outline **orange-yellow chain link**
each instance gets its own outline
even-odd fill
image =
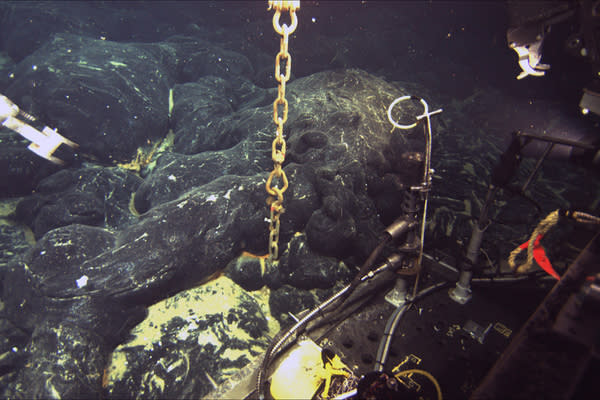
[[[288,112],[288,103],[285,97],[286,84],[291,74],[291,57],[288,51],[288,45],[289,35],[294,32],[298,24],[298,20],[295,11],[300,8],[299,0],[294,1],[286,0],[268,0],[269,10],[274,8],[273,25],[276,32],[281,35],[280,50],[275,59],[275,79],[279,82],[278,95],[273,104],[273,119],[276,125],[276,136],[272,143],[272,159],[275,165],[266,182],[266,190],[269,195],[267,201],[270,205],[269,234],[269,261],[277,261],[279,254],[279,242],[280,216],[284,212],[283,203],[283,193],[288,189],[288,180],[282,168],[286,151],[286,144],[283,134],[283,126],[287,120]],[[290,13],[290,26],[285,24],[281,25],[279,20],[282,12]],[[285,74],[281,73],[281,65],[285,61]],[[280,181],[281,187],[274,185],[274,180]]]

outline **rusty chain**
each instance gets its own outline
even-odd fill
[[[275,59],[275,79],[279,82],[278,95],[273,104],[273,119],[276,125],[276,136],[272,143],[272,158],[274,166],[266,182],[266,190],[269,195],[267,201],[270,206],[269,233],[269,261],[277,261],[279,254],[279,242],[280,216],[284,212],[283,203],[283,193],[288,189],[288,180],[282,168],[286,151],[286,144],[283,134],[283,127],[288,117],[288,103],[285,97],[286,84],[291,74],[291,56],[288,51],[288,45],[289,35],[294,32],[298,24],[298,20],[295,11],[300,8],[299,1],[279,0],[269,0],[269,10],[274,8],[273,24],[274,30],[281,35],[280,50]],[[281,13],[288,11],[290,15],[291,25],[280,24]],[[281,73],[281,63],[285,63],[285,74]],[[281,187],[274,185],[274,180],[280,181]],[[279,115],[281,107],[282,116]]]

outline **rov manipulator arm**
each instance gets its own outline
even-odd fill
[[[537,163],[522,186],[516,190],[520,195],[525,196],[525,192],[540,170],[544,162],[548,160],[557,160],[570,161],[596,170],[600,162],[600,144],[597,137],[582,135],[578,138],[544,136],[515,131],[507,148],[501,156],[499,161],[492,171],[490,182],[483,206],[459,265],[460,275],[455,287],[450,292],[450,296],[454,301],[464,304],[471,299],[471,292],[470,285],[474,267],[477,263],[484,232],[490,224],[489,211],[499,188],[511,189],[509,184],[516,174],[523,157],[538,157]]]
[[[60,135],[55,128],[54,130],[46,126],[40,131],[20,119],[21,118],[31,122],[35,122],[35,117],[23,111],[7,97],[0,94],[0,125],[4,126],[18,133],[28,140],[32,142],[27,148],[34,153],[56,164],[62,165],[66,164],[63,160],[53,155],[60,145],[63,144],[72,149],[76,149],[78,144]]]

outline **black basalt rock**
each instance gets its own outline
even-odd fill
[[[114,168],[82,168],[62,170],[42,180],[38,185],[35,193],[22,199],[17,206],[16,215],[18,219],[29,226],[37,238],[41,237],[47,232],[55,228],[72,224],[81,224],[115,229],[123,227],[137,219],[129,207],[131,192],[137,189],[141,182],[140,178],[124,169]]]

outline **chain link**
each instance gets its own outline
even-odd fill
[[[299,1],[277,0],[269,0],[269,10],[274,8],[273,24],[274,30],[281,35],[280,48],[275,60],[275,79],[279,82],[278,95],[273,104],[273,120],[276,125],[276,135],[272,143],[272,158],[274,165],[266,183],[266,190],[269,195],[267,202],[270,206],[269,233],[269,261],[276,261],[279,256],[279,244],[280,216],[284,212],[283,203],[283,193],[288,189],[288,180],[282,166],[285,159],[286,143],[283,134],[283,128],[288,116],[288,102],[285,97],[286,84],[291,75],[291,66],[292,60],[288,50],[289,35],[294,32],[298,24],[298,20],[295,11],[300,8]],[[291,22],[290,26],[280,24],[281,13],[289,11]],[[284,69],[286,73],[282,74],[282,63],[285,63]],[[281,183],[280,188],[274,181]]]

